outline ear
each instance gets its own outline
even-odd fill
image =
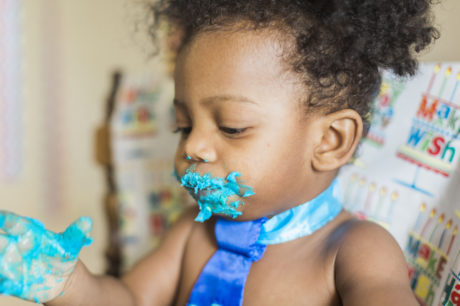
[[[353,155],[362,135],[363,127],[363,123],[360,115],[355,111],[351,109],[347,109],[328,114],[321,118],[322,134],[321,140],[314,148],[312,163],[313,168],[318,171],[327,171],[336,170],[347,163]]]

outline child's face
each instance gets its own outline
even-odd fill
[[[311,165],[311,159],[314,147],[320,140],[318,117],[313,115],[307,116],[301,101],[306,90],[298,76],[289,69],[281,57],[282,53],[280,42],[266,32],[245,31],[241,32],[218,32],[202,33],[186,46],[178,56],[175,74],[175,113],[177,126],[182,135],[176,152],[175,163],[178,174],[182,176],[193,163],[200,174],[209,173],[217,177],[226,177],[232,170],[241,173],[241,182],[245,185],[251,186],[256,194],[244,199],[245,205],[238,209],[243,212],[239,220],[253,219],[281,211],[302,203],[314,197],[318,192],[316,174]]]

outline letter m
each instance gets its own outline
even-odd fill
[[[417,112],[417,117],[425,118],[426,119],[430,121],[433,119],[433,115],[435,114],[438,103],[438,99],[435,99],[431,105],[428,105],[428,100],[427,96],[423,96],[421,103]]]

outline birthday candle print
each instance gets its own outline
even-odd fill
[[[426,209],[426,204],[422,203],[416,223],[409,235],[409,240],[405,252],[408,263],[411,282],[411,286],[418,298],[422,300],[427,305],[438,305],[438,297],[444,285],[444,280],[447,278],[448,268],[453,263],[449,256],[457,234],[458,224],[453,227],[454,220],[451,218],[446,221],[446,214],[443,212],[439,212],[434,208],[428,211]],[[426,215],[424,224],[421,226],[422,215]],[[456,258],[453,264],[455,265]]]
[[[394,84],[387,83],[385,77],[374,107],[378,114],[372,118],[370,131],[359,151],[359,163],[355,162],[341,173],[343,180],[352,187],[347,195],[350,204],[348,208],[360,218],[379,223],[393,234],[404,250],[407,262],[411,288],[422,305],[460,305],[460,242],[457,237],[460,224],[460,168],[459,154],[460,144],[460,63],[421,63],[419,72],[413,79],[400,81],[404,86],[391,110],[393,116],[390,121],[385,119],[384,108],[395,95]],[[364,187],[359,183],[364,179]]]
[[[426,190],[418,185],[418,178],[422,169],[431,171],[444,177],[450,176],[457,157],[457,152],[459,148],[460,114],[460,102],[456,98],[456,93],[459,85],[460,77],[460,72],[456,74],[454,79],[452,72],[453,68],[450,66],[446,68],[437,65],[434,70],[426,91],[422,95],[417,111],[412,121],[412,125],[406,143],[398,147],[397,156],[413,164],[417,167],[412,182],[396,180],[401,184],[414,190],[424,193],[428,195],[432,195],[431,191]],[[440,74],[443,77],[439,79],[439,90],[434,94],[431,93]],[[448,87],[453,87],[451,93],[447,92]]]

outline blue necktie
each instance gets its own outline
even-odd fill
[[[283,243],[311,234],[335,218],[342,210],[338,181],[334,180],[328,188],[315,198],[272,217],[268,220],[264,218],[252,221],[240,222],[232,220],[218,219],[215,228],[215,233],[218,245],[218,249],[205,266],[194,287],[188,303],[189,306],[212,306],[222,305],[227,306],[242,305],[244,287],[252,262],[258,261],[262,257],[267,245]]]
[[[257,243],[262,224],[266,221],[266,218],[251,221],[239,222],[218,218],[215,227],[215,234],[218,246],[218,249],[204,267],[193,289],[187,305],[207,306],[214,305],[223,305],[227,306],[242,305],[244,287],[252,262],[258,261],[263,255],[267,245]]]

